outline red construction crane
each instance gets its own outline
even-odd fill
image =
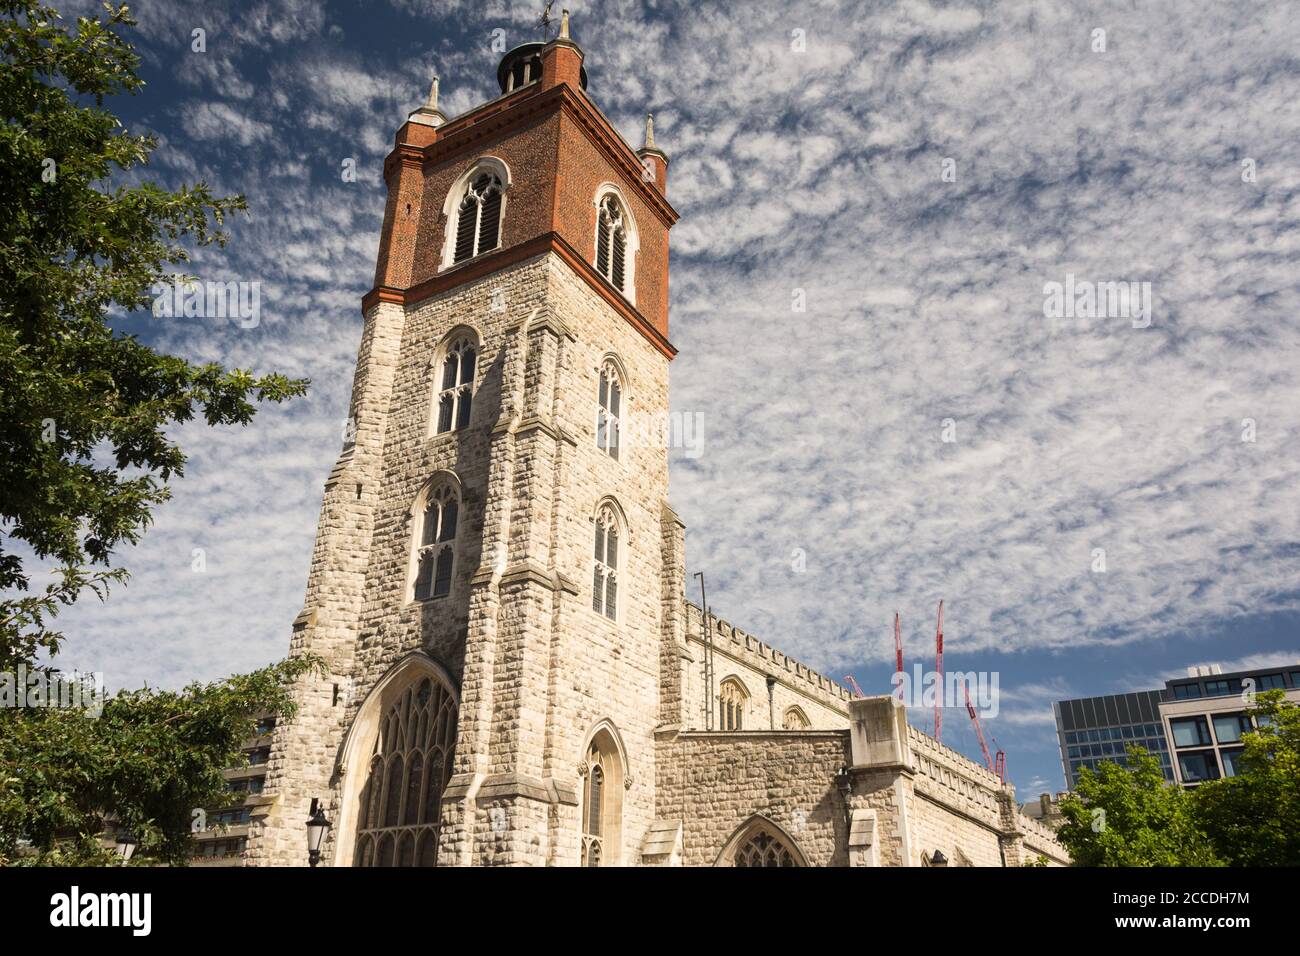
[[[904,671],[904,662],[899,613],[896,610],[894,628],[896,659],[896,673],[901,676]],[[902,680],[898,681],[897,693],[900,700],[903,700],[903,685]]]
[[[942,714],[944,698],[943,644],[943,599],[939,602],[936,638],[936,662],[935,666],[937,681],[934,720],[935,740],[941,742],[942,737]]]
[[[967,711],[974,725],[986,764],[990,771],[996,773],[995,766],[984,736],[978,715],[970,700],[969,685],[964,683],[965,701]],[[1001,750],[998,756],[1002,756]]]
[[[846,675],[845,679],[850,685],[858,698],[862,698],[865,696],[855,679],[852,675]]]

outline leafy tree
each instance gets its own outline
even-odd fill
[[[1058,837],[1070,852],[1075,866],[1217,866],[1223,864],[1210,841],[1197,822],[1192,794],[1167,782],[1158,760],[1140,747],[1129,746],[1127,767],[1104,761],[1095,772],[1087,768],[1081,769],[1075,793],[1061,801],[1061,810],[1067,821],[1058,830]]]
[[[1193,793],[1198,817],[1222,858],[1236,866],[1300,866],[1300,707],[1286,701],[1283,690],[1261,692],[1249,710],[1259,725],[1257,731],[1243,735],[1243,752],[1236,762],[1236,776],[1200,784]]]
[[[171,277],[166,268],[189,260],[187,245],[225,244],[225,219],[246,205],[242,196],[215,198],[203,183],[170,191],[135,176],[130,185],[114,184],[111,177],[146,163],[157,142],[151,137],[130,135],[103,102],[110,95],[140,91],[139,58],[121,32],[134,24],[125,5],[65,27],[54,9],[30,0],[0,0],[0,322],[0,596],[0,669],[58,650],[62,635],[50,628],[51,618],[89,588],[100,595],[127,572],[109,565],[114,547],[137,541],[150,521],[152,508],[168,498],[167,481],[182,474],[186,456],[164,429],[201,413],[207,424],[248,423],[262,399],[278,402],[305,392],[307,381],[189,362],[157,351],[111,327],[107,318],[113,309],[130,312],[150,305],[152,285]],[[58,579],[29,595],[29,575],[10,538],[25,542],[39,559],[56,562]]]
[[[287,719],[295,714],[289,686],[304,675],[322,670],[320,658],[304,655],[246,674],[207,684],[193,684],[178,693],[146,689],[119,693],[107,700],[98,719],[72,708],[32,707],[11,710],[0,723],[0,864],[101,865],[112,861],[112,851],[100,847],[99,836],[110,818],[139,839],[136,857],[145,862],[183,864],[192,856],[192,810],[229,805],[240,798],[226,792],[222,770],[242,764],[241,744],[254,735],[257,715],[268,712]]]

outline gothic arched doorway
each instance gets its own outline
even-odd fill
[[[357,769],[348,789],[353,798],[346,803],[347,829],[340,833],[339,863],[357,866],[436,866],[442,794],[451,775],[457,725],[458,701],[446,675],[422,653],[408,657],[390,672],[371,693],[355,720],[347,750]]]

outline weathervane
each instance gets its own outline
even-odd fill
[[[554,0],[548,0],[538,22],[543,41],[548,42],[556,36],[557,29],[555,26],[555,22],[551,15],[551,11]]]

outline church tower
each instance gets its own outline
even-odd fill
[[[655,814],[655,728],[682,723],[680,694],[660,687],[666,669],[678,668],[684,621],[681,525],[668,507],[668,460],[661,434],[669,409],[668,232],[678,217],[665,196],[668,159],[654,144],[651,120],[641,149],[629,147],[588,95],[583,51],[569,36],[567,11],[556,39],[522,44],[504,56],[496,73],[501,95],[454,119],[440,112],[436,78],[428,101],[401,126],[384,167],[388,193],[374,286],[362,301],[363,324],[345,445],[326,483],[304,607],[294,623],[290,652],[319,654],[325,669],[295,687],[298,714],[277,728],[261,813],[255,820],[249,853],[253,863],[293,865],[307,862],[305,819],[316,800],[332,825],[320,854],[324,865],[611,865],[636,863]]]

